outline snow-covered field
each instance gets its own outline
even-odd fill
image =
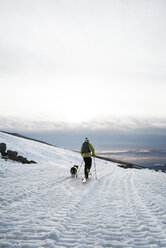
[[[119,167],[114,163],[96,159],[97,173],[98,179],[96,180],[94,176],[94,165],[92,168],[92,178],[84,184],[80,181],[83,174],[83,167],[81,170],[79,177],[75,179],[70,177],[69,169],[75,164],[80,165],[82,161],[80,154],[67,150],[50,146],[36,142],[11,136],[0,132],[0,143],[5,142],[7,145],[7,149],[17,150],[19,154],[24,156],[28,159],[37,161],[39,164],[22,164],[11,161],[6,161],[0,158],[0,248],[4,247],[13,248],[40,248],[44,247],[55,248],[75,247],[80,248],[87,247],[91,248],[108,247],[134,248],[132,247],[144,248],[149,247],[153,248],[166,247],[166,174],[149,170],[124,169]]]

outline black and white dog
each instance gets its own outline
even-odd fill
[[[75,164],[70,170],[71,175],[72,177],[76,177],[77,172],[78,168],[77,164],[76,166]]]

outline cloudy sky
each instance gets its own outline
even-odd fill
[[[111,139],[115,133],[117,139],[119,131],[129,133],[133,135],[148,134],[152,136],[165,134],[166,126],[166,41],[166,0],[160,0],[57,0],[0,0],[0,123],[0,129],[35,133],[49,133],[52,137],[51,143],[60,134],[68,132],[68,136],[76,136],[80,138],[87,134],[93,137],[98,136]]]

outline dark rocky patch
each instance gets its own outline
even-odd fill
[[[4,143],[0,143],[0,153],[3,155],[1,156],[6,156],[6,144]]]
[[[2,158],[6,159],[6,160],[8,159],[19,162],[23,164],[27,164],[36,163],[36,162],[32,160],[28,160],[28,159],[24,157],[19,155],[18,157],[18,153],[17,151],[7,150],[7,153],[6,150],[6,144],[4,143],[0,143],[0,152],[2,156]]]

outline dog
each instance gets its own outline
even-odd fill
[[[75,164],[70,170],[71,175],[72,177],[76,177],[77,172],[78,168],[77,164],[76,166]]]

